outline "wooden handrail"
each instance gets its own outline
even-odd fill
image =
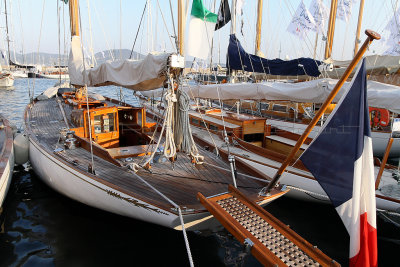
[[[285,170],[296,154],[311,132],[313,128],[318,122],[343,85],[350,75],[360,60],[370,44],[374,39],[378,40],[382,37],[379,34],[371,30],[366,30],[365,32],[368,37],[348,67],[345,72],[332,91],[326,100],[312,120],[295,145],[273,178],[270,184],[269,183],[265,191],[269,192],[276,184]]]

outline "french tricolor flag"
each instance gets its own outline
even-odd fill
[[[320,133],[301,156],[301,160],[318,181],[331,200],[342,220],[350,236],[350,266],[377,266],[377,246],[376,209],[372,144],[368,110],[365,59],[364,59],[357,71],[348,90],[342,97],[334,110],[328,118]]]

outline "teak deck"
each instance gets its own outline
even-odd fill
[[[95,175],[88,172],[88,167],[91,162],[91,153],[79,146],[75,149],[65,149],[61,152],[54,152],[55,149],[63,146],[59,143],[60,129],[66,126],[61,110],[56,98],[35,102],[27,112],[27,129],[31,134],[31,138],[43,149],[58,160],[66,163],[72,168],[99,182],[103,183],[119,191],[168,211],[172,212],[172,205],[166,201],[131,173],[123,160],[120,160],[122,167],[116,165],[98,156],[94,156]],[[215,168],[208,164],[198,165],[193,165],[188,156],[179,152],[174,167],[169,160],[152,163],[151,173],[140,168],[137,174],[177,204],[194,210],[194,213],[206,211],[196,198],[198,191],[207,196],[215,195],[226,191],[227,185],[233,183],[229,166],[214,154],[199,147],[200,154],[205,156],[205,162],[227,169]],[[237,184],[240,189],[254,201],[260,201],[264,198],[258,196],[258,192],[266,184],[248,178],[238,174]],[[75,127],[71,118],[72,107],[62,102],[66,117],[71,128]],[[141,154],[144,150],[138,151],[128,147],[126,152],[121,149],[110,149],[110,154],[123,153]],[[108,106],[112,106],[116,103],[107,102]],[[140,163],[138,159],[143,157],[136,157],[135,162]]]

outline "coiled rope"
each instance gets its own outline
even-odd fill
[[[186,92],[180,89],[178,92],[179,97],[179,101],[177,106],[177,112],[175,128],[175,140],[177,148],[181,151],[191,155],[194,160],[197,164],[202,164],[204,160],[204,157],[200,155],[196,145],[193,138],[189,118],[190,98]]]

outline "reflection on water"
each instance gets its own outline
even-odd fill
[[[27,163],[25,167],[20,166],[15,169],[12,183],[1,214],[0,251],[0,266],[119,266],[123,265],[170,266],[188,266],[187,254],[181,232],[108,213],[86,206],[61,195],[43,184]],[[269,205],[266,209],[273,214],[327,254],[344,265],[348,265],[348,235],[338,216],[331,206],[313,204],[282,198]],[[241,245],[227,232],[223,231],[218,233],[189,233],[189,240],[194,261],[197,266],[261,266],[254,257],[246,255]],[[25,79],[15,79],[15,89],[0,89],[0,112],[8,117],[19,129],[23,124],[23,111],[29,100],[29,91],[33,91],[33,80]],[[400,250],[400,230],[385,221],[378,220],[379,241],[379,266],[397,266],[396,252]],[[36,79],[34,89],[35,95],[54,84],[56,80]],[[93,90],[118,99],[119,88],[115,87],[93,88]],[[123,90],[127,102],[134,101],[131,91]]]

